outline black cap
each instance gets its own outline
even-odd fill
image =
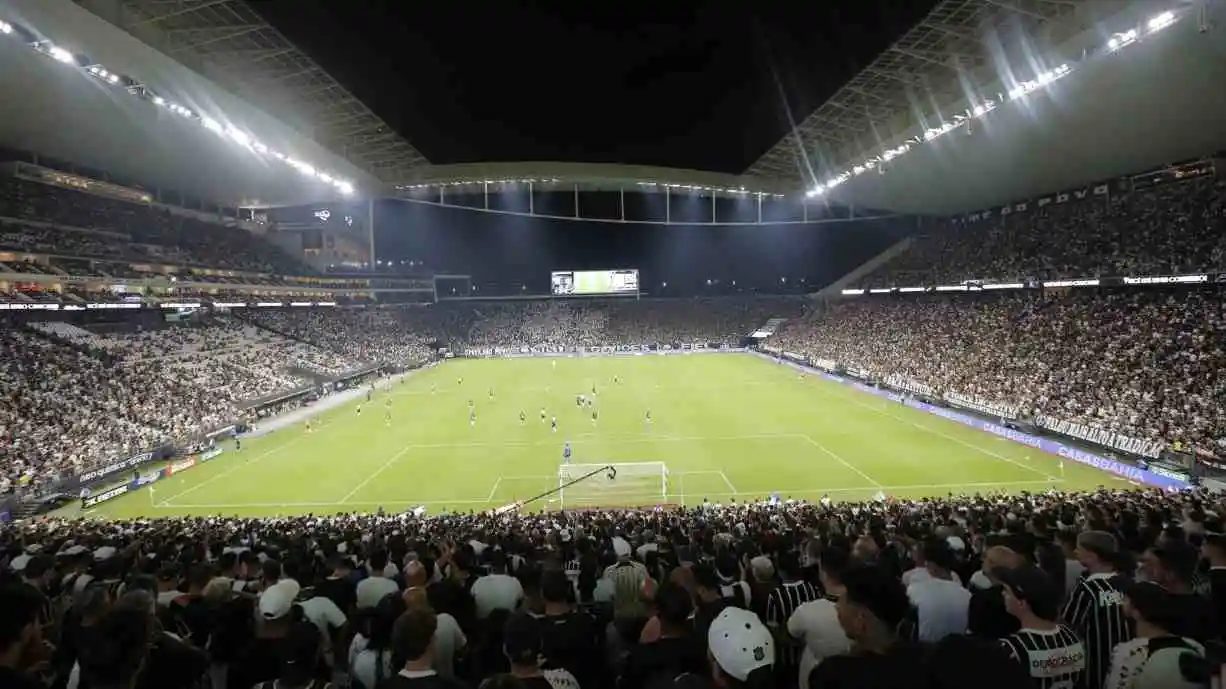
[[[1032,565],[1024,565],[1013,569],[1001,567],[992,570],[992,576],[1010,590],[1016,598],[1027,603],[1034,614],[1045,620],[1054,620],[1057,616],[1062,596],[1060,588],[1044,571]]]
[[[509,617],[504,627],[504,650],[508,658],[512,663],[522,665],[530,664],[535,665],[543,649],[543,643],[539,624],[536,618],[525,612],[514,613]]]

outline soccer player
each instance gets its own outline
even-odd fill
[[[557,420],[555,415],[552,419],[551,424],[551,428],[552,432],[556,434],[557,430]]]
[[[474,409],[470,409],[470,427],[476,428],[475,427],[476,413]]]
[[[584,402],[584,396],[582,395],[577,395],[576,398],[576,404],[577,408],[581,408]]]
[[[614,380],[614,384],[620,384],[620,379],[619,377],[615,375]]]
[[[362,408],[360,404],[356,406],[356,411],[355,409],[356,414],[360,416]]]
[[[390,427],[391,423],[391,409],[390,400],[386,400],[384,405],[385,409],[385,415],[384,413],[385,421],[385,425]]]
[[[647,410],[645,416],[645,425],[651,426],[652,422],[652,415],[650,410]]]
[[[597,410],[593,409],[591,415],[593,427],[597,424],[598,414]]]
[[[591,392],[593,396],[597,395],[597,391],[596,386],[593,382]]]
[[[431,393],[432,395],[436,393],[437,388],[437,384],[432,384],[431,387]]]
[[[526,419],[526,415],[524,411],[522,409],[519,414],[519,419],[521,426],[524,425]]]
[[[468,406],[470,410],[475,408],[475,406],[474,401],[470,398],[468,401]]]
[[[564,445],[563,452],[563,464],[567,465],[571,464],[572,451],[572,447],[569,441],[566,441]]]
[[[235,451],[237,452],[241,451],[241,437],[234,435],[235,443]]]
[[[462,377],[458,377],[457,380],[457,386],[462,386],[463,381]]]
[[[545,408],[542,407],[540,410],[540,422],[543,423],[545,422],[547,414]]]
[[[493,388],[491,386],[488,391],[488,396],[490,401],[493,402],[495,397]]]
[[[309,418],[305,420],[305,432],[309,434],[312,432],[312,422]]]

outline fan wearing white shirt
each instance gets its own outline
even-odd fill
[[[787,621],[787,630],[791,636],[804,643],[799,663],[799,687],[807,687],[810,671],[828,657],[850,652],[851,644],[838,619],[835,600],[843,593],[842,574],[851,563],[850,554],[844,549],[836,547],[827,547],[819,554],[819,574],[826,597],[804,603],[795,610]]]
[[[358,609],[368,609],[376,607],[380,600],[389,593],[399,593],[399,585],[393,580],[386,576],[386,570],[388,566],[388,555],[386,551],[376,550],[371,555],[367,563],[368,576],[358,583],[356,589],[356,604]]]
[[[964,634],[967,630],[968,611],[971,594],[957,580],[951,569],[956,566],[956,556],[947,542],[939,537],[930,537],[923,542],[923,558],[928,575],[911,584],[906,591],[916,614],[918,625],[918,641],[934,643],[949,635]]]
[[[485,619],[495,610],[505,610],[512,613],[518,608],[524,597],[524,590],[519,580],[507,574],[507,557],[502,551],[495,551],[491,558],[491,573],[476,580],[471,589],[471,594],[474,599],[478,619]]]

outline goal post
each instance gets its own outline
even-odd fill
[[[669,470],[664,462],[634,462],[630,463],[585,464],[561,464],[558,470],[558,499],[563,507],[638,505],[667,502],[669,487]]]

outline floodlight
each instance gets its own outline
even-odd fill
[[[75,62],[75,56],[68,50],[55,46],[50,46],[47,51],[51,57],[63,63],[68,64]]]
[[[354,192],[354,188],[352,184],[345,181],[341,181],[336,184],[337,189],[344,195],[349,195]]]
[[[7,35],[13,33],[13,27],[6,22],[0,21],[0,34],[3,34]]]
[[[1173,23],[1175,18],[1173,13],[1169,11],[1160,14],[1152,18],[1148,21],[1147,26],[1150,32],[1154,32],[1162,29]]]
[[[107,77],[108,81],[112,84],[118,84],[121,78],[117,75],[112,73]]]
[[[813,198],[820,194],[819,190],[815,188],[806,191],[806,197]]]

